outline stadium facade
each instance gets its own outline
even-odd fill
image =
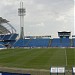
[[[10,48],[15,47],[13,48],[20,47],[27,47],[31,48],[40,47],[75,47],[75,39],[73,34],[72,38],[70,38],[71,34],[71,32],[64,31],[60,32],[58,32],[58,38],[51,38],[51,36],[26,36],[23,38],[16,39],[18,35],[16,32],[16,29],[8,22],[10,21],[6,21],[8,20],[2,18],[1,16],[0,19],[0,48],[2,49],[3,48],[7,48],[5,47],[9,48],[12,47]]]
[[[6,21],[8,20],[2,18],[1,16],[0,18],[0,48],[3,49],[1,48],[6,48],[7,46],[7,48],[12,46],[16,40],[16,37],[19,35],[17,34],[16,33],[16,29],[8,22],[10,21]]]

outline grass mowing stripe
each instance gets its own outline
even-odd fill
[[[22,53],[15,56],[9,56],[9,57],[7,57],[0,61],[6,64],[6,65],[11,66],[12,65],[12,66],[26,67],[27,65],[26,63],[28,63],[29,62],[30,63],[30,60],[34,59],[36,57],[39,56],[39,54],[43,53],[44,51],[46,51],[46,50],[32,49],[26,52],[26,50],[24,50],[25,52],[21,52]],[[18,53],[18,52],[17,52]],[[28,65],[29,65],[29,64]],[[26,66],[25,66],[26,65]]]
[[[10,51],[6,50],[5,52],[3,51],[0,52],[0,57],[1,55],[0,60],[5,58],[17,56],[25,52],[28,52],[30,50],[23,50],[19,49],[21,50],[8,50]]]
[[[67,56],[66,47],[65,49],[65,59],[66,63],[65,61],[67,67]]]
[[[54,49],[57,51],[53,53],[55,54],[51,57],[51,62],[52,66],[64,66],[65,64],[65,56],[64,49],[60,48]]]
[[[72,68],[70,67],[75,66],[75,60],[74,62],[75,58],[74,56],[75,52],[75,49],[68,48],[64,49],[66,48],[42,48],[38,49],[12,49],[0,51],[0,66],[11,67],[25,68],[29,68],[44,69],[49,69],[51,65],[52,66],[65,66],[65,61],[67,58],[67,67],[68,67]]]
[[[75,65],[75,47],[74,49],[74,67]]]
[[[66,50],[67,54],[67,66],[70,70],[74,65],[74,49],[69,48],[71,49],[67,48]]]

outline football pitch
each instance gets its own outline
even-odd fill
[[[58,66],[61,67],[59,66],[66,67],[68,69],[72,69],[73,66],[75,66],[75,49],[73,48],[37,48],[27,49],[15,48],[17,49],[13,49],[1,50],[0,53],[0,67],[13,67],[20,68],[35,69],[48,69],[49,70],[51,66]]]

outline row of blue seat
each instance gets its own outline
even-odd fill
[[[23,40],[21,39],[17,41],[14,45],[16,47],[48,47],[49,39],[25,39]]]
[[[30,39],[22,40],[24,39],[19,39],[18,41],[17,39],[13,46],[16,47],[25,47],[27,44],[29,40]]]
[[[73,47],[75,47],[75,39],[73,39]]]
[[[0,42],[0,48],[4,48],[5,47],[3,42],[1,40]]]
[[[52,42],[51,47],[70,47],[71,45],[70,39],[66,38],[61,38],[63,39],[57,38],[59,39],[55,38],[57,39],[52,39]]]
[[[9,44],[14,47],[71,47],[71,42],[72,44],[72,47],[75,47],[75,39],[66,39],[67,38],[62,39],[58,38],[53,38],[55,39],[23,39],[15,40],[11,41],[13,40],[9,41],[11,40],[7,41],[4,41],[3,44]],[[70,41],[72,40],[72,42]],[[11,36],[11,38],[12,38],[12,37]]]
[[[15,40],[18,35],[19,34],[9,34],[5,35],[0,35],[0,40]]]
[[[49,41],[51,39],[34,39],[30,40],[30,41],[27,45],[27,46],[32,47],[48,47]]]
[[[16,37],[19,35],[17,34],[9,34],[5,35],[0,35],[0,48],[4,48],[5,46],[6,45],[10,45],[11,46],[15,43]]]
[[[56,39],[24,39],[24,40],[23,39],[19,39],[18,41],[16,41],[16,43],[14,44],[14,47],[50,47],[51,46],[51,47],[70,47],[71,45],[70,39],[61,39],[60,38],[58,39],[56,38]],[[51,44],[50,44],[50,41],[51,41]],[[51,41],[52,40],[52,41]],[[50,44],[50,45],[49,44]]]

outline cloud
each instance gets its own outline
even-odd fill
[[[60,21],[65,20],[65,16],[61,16],[63,15],[59,16],[60,17],[56,18],[56,21]]]
[[[42,22],[38,24],[35,25],[37,26],[39,26],[42,27],[46,25]]]
[[[73,20],[74,16],[73,18],[75,11],[73,14],[74,8],[74,1],[72,0],[23,0],[24,4],[24,6],[26,9],[25,22],[25,33],[27,33],[26,35],[32,35],[30,34],[35,35],[44,35],[45,32],[48,35],[52,34],[51,35],[55,34],[54,35],[54,36],[58,36],[56,35],[57,33],[57,31],[63,30],[63,27],[61,26],[65,26],[65,30],[69,30],[73,32],[74,32],[73,27],[74,27]],[[18,16],[18,9],[20,5],[19,4],[21,0],[4,0],[0,1],[0,11],[3,11],[1,12],[0,13],[0,17],[1,15],[4,19],[5,18],[10,21],[13,26],[16,27],[17,31],[18,29],[17,34],[18,32],[20,33],[19,17]],[[28,33],[29,31],[31,33]],[[35,29],[37,30],[34,30]]]

